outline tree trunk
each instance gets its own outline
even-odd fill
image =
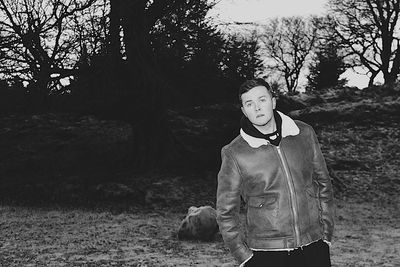
[[[34,76],[35,82],[29,84],[28,88],[28,92],[26,100],[26,107],[27,111],[32,112],[39,112],[50,109],[49,91],[50,73],[49,68],[41,67],[40,71]]]
[[[127,118],[133,128],[132,141],[133,164],[138,168],[145,169],[156,167],[162,167],[176,161],[178,154],[177,143],[172,134],[168,126],[165,107],[163,101],[163,93],[165,86],[156,67],[155,58],[152,51],[149,36],[149,25],[147,25],[144,6],[138,1],[134,3],[124,1],[122,23],[124,34],[124,39],[130,76],[126,85],[127,87],[126,98],[124,102]]]
[[[292,87],[290,82],[290,78],[289,76],[285,74],[284,76],[286,85],[288,92],[288,94],[291,94],[292,92]]]
[[[395,84],[397,78],[397,74],[395,74],[392,72],[389,73],[384,75],[384,84],[387,86],[391,86]]]
[[[120,27],[121,23],[120,22],[121,4],[120,0],[111,0],[110,3],[110,15],[109,13],[110,23],[109,30],[108,43],[107,52],[112,62],[119,61],[121,60],[121,56],[120,49],[121,45],[120,38]]]
[[[374,85],[374,81],[379,72],[375,71],[376,72],[371,72],[371,77],[370,75],[369,80],[368,87],[372,87]]]

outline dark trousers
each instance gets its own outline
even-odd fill
[[[246,261],[245,267],[330,267],[331,265],[329,247],[324,241],[320,240],[317,242],[315,242],[307,246],[290,251],[254,251],[253,256],[247,263]]]

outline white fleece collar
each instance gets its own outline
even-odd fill
[[[282,120],[282,138],[289,136],[294,136],[299,134],[300,130],[293,120],[288,116],[278,111],[277,111],[280,116],[281,116]],[[245,141],[253,148],[257,148],[263,145],[268,145],[270,142],[265,139],[261,138],[257,138],[249,135],[244,132],[243,129],[240,129],[240,134]]]

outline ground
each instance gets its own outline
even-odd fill
[[[4,206],[0,208],[1,216],[1,234],[0,261],[3,266],[227,266],[237,266],[220,240],[211,242],[179,241],[176,237],[176,231],[183,214],[162,210],[147,212],[123,212],[119,214],[73,209],[28,208]],[[398,210],[373,203],[361,203],[351,200],[337,201],[338,209],[335,235],[331,250],[333,266],[400,266],[400,234]]]
[[[219,237],[213,242],[183,241],[177,240],[177,229],[189,206],[215,205],[216,169],[191,171],[139,174],[125,168],[122,161],[126,153],[124,144],[129,134],[129,126],[115,121],[100,120],[95,117],[66,114],[40,114],[36,115],[3,115],[0,120],[0,195],[0,266],[237,266]],[[337,211],[334,238],[331,248],[333,266],[400,266],[400,150],[399,113],[378,113],[383,119],[377,120],[375,116],[359,119],[352,117],[347,121],[311,121],[318,135],[334,184]],[[207,123],[201,116],[193,116],[189,124],[204,125],[200,128],[205,136]],[[103,189],[115,184],[125,185],[117,195]],[[190,118],[180,117],[182,123]],[[192,138],[200,138],[194,132]]]

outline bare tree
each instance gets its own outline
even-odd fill
[[[104,2],[100,0],[0,0],[0,49],[2,55],[0,61],[0,74],[8,78],[17,77],[28,82],[31,93],[36,93],[44,101],[52,90],[59,88],[60,80],[75,74],[76,66],[82,52],[94,51],[99,49],[100,40],[98,40],[100,23],[94,23],[94,16],[100,18],[104,15],[97,9],[104,6]]]
[[[265,26],[261,39],[263,48],[268,59],[267,63],[268,67],[279,72],[284,78],[288,92],[293,93],[296,91],[301,71],[306,61],[306,57],[310,54],[317,36],[317,32],[313,24],[308,20],[301,17],[285,17],[272,19],[269,24]]]
[[[400,0],[329,0],[330,15],[335,19],[337,25],[336,32],[341,38],[344,44],[348,47],[350,51],[349,55],[353,58],[352,67],[360,66],[365,67],[369,74],[369,86],[373,85],[375,79],[378,74],[382,72],[385,84],[389,85],[395,82],[400,71],[400,37],[398,29],[399,25]]]

